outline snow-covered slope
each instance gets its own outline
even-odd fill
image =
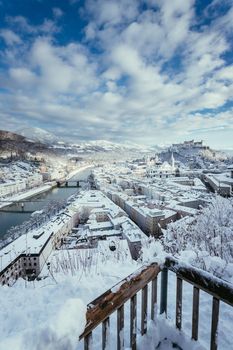
[[[225,162],[227,165],[228,159],[228,155],[223,152],[213,150],[209,147],[205,149],[203,148],[190,147],[184,148],[177,148],[171,147],[166,150],[162,151],[159,156],[162,162],[167,161],[171,161],[172,154],[176,162],[192,168],[197,168],[199,169],[204,168],[208,168],[214,165],[217,165]]]
[[[35,154],[38,152],[42,153],[46,153],[51,152],[48,147],[49,146],[41,142],[37,142],[31,139],[25,137],[19,134],[13,133],[8,131],[0,130],[0,158],[7,158],[11,159],[13,157],[18,160],[22,160],[29,151],[31,154]]]
[[[125,143],[119,144],[121,143],[116,143],[104,140],[99,140],[83,142],[78,142],[78,139],[77,142],[71,144],[67,143],[60,143],[62,142],[57,143],[52,146],[57,151],[64,154],[67,154],[67,152],[71,155],[85,155],[83,154],[90,155],[96,154],[103,155],[111,155],[116,154],[118,155],[134,153],[141,153],[154,152],[154,150],[146,146],[136,145],[138,144]]]
[[[29,128],[25,128],[18,130],[17,129],[17,133],[27,138],[28,139],[38,142],[46,143],[50,144],[58,141],[59,139],[58,137],[51,133],[43,129],[35,127],[31,127]]]

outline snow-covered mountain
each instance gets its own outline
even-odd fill
[[[141,155],[149,154],[153,154],[161,151],[163,149],[158,146],[151,146],[141,145],[130,142],[126,142],[120,143],[103,140],[84,141],[80,142],[76,141],[78,142],[72,143],[58,142],[51,146],[55,151],[60,153],[61,155],[65,155],[71,158],[74,157],[91,156],[98,156],[98,159],[104,159],[113,157],[115,159],[135,156],[139,157]]]
[[[150,146],[142,145],[130,142],[123,142],[121,143],[113,142],[105,140],[92,140],[94,141],[89,141],[77,143],[73,144],[72,146],[78,148],[84,152],[126,152],[124,151],[129,152],[133,151],[138,152],[142,151],[143,152],[154,152],[159,150],[161,149],[157,146]]]
[[[55,143],[59,141],[59,138],[53,134],[43,129],[35,127],[31,127],[29,128],[25,128],[18,130],[17,129],[17,134],[19,134],[25,137],[30,140],[32,140],[38,142],[49,144]]]
[[[80,146],[85,147],[94,147],[101,148],[106,151],[110,151],[123,150],[125,149],[130,150],[143,150],[147,149],[147,147],[132,143],[118,143],[105,140],[96,140],[92,141],[84,142],[80,143]]]
[[[7,158],[11,158],[13,157],[17,159],[23,159],[28,152],[29,150],[31,154],[36,154],[37,152],[44,153],[51,153],[51,151],[46,144],[39,142],[33,141],[33,143],[30,139],[18,134],[10,132],[11,131],[0,130],[0,157]]]

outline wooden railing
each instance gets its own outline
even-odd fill
[[[175,258],[167,258],[162,272],[161,281],[161,304],[160,313],[167,312],[167,278],[168,270],[173,271],[177,275],[176,296],[176,327],[181,330],[182,324],[182,290],[183,280],[193,285],[192,316],[192,339],[198,340],[199,312],[199,292],[201,290],[213,296],[212,303],[212,317],[211,326],[210,349],[213,350],[217,350],[218,338],[219,307],[221,301],[233,306],[233,286],[229,283],[217,278],[210,274],[194,267],[180,264]]]
[[[136,350],[137,346],[137,293],[141,290],[141,326],[140,324],[141,336],[147,332],[148,310],[148,288],[150,282],[151,284],[151,302],[150,319],[155,320],[155,307],[157,303],[157,276],[161,272],[160,314],[167,313],[168,272],[168,270],[172,271],[177,275],[176,298],[176,326],[180,331],[182,327],[182,290],[183,280],[193,285],[192,335],[192,340],[198,340],[199,310],[199,293],[200,289],[213,296],[212,309],[212,318],[211,331],[210,350],[217,350],[217,334],[219,314],[219,305],[221,301],[233,306],[233,287],[229,284],[205,272],[193,267],[182,265],[174,258],[168,257],[162,267],[155,263],[144,266],[132,274],[91,302],[87,307],[86,319],[87,321],[84,332],[80,335],[79,340],[84,339],[84,350],[90,350],[92,339],[92,332],[96,327],[102,323],[102,349],[105,350],[109,341],[110,314],[117,312],[117,350],[124,350],[124,338],[122,335],[124,328],[124,304],[130,300],[130,346],[132,350]]]

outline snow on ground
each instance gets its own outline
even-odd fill
[[[35,288],[29,287],[25,288],[23,280],[13,288],[0,288],[1,299],[0,303],[1,307],[1,325],[0,350],[7,350],[52,349],[74,349],[77,340],[77,336],[82,330],[85,324],[85,319],[86,305],[77,292],[77,281],[71,280],[58,284],[52,284],[45,287],[35,284]]]
[[[88,265],[88,256],[84,250],[80,260],[80,269],[75,271],[70,269],[70,273],[59,272],[41,281],[27,282],[20,280],[11,288],[2,286],[0,289],[0,350],[42,350],[63,349],[69,350],[76,349],[77,341],[79,335],[84,328],[85,322],[86,305],[92,300],[138,268],[138,264],[126,255],[125,258],[118,260],[115,251],[113,258],[107,261],[103,254],[99,254],[98,259],[98,264]]]
[[[122,240],[122,245],[112,253],[107,244],[103,244],[100,249],[88,249],[64,251],[55,251],[50,260],[50,267],[42,270],[42,277],[49,276],[39,281],[31,282],[19,281],[11,288],[5,286],[0,288],[0,325],[0,350],[50,350],[54,349],[63,350],[83,350],[83,342],[78,342],[78,336],[82,333],[85,323],[86,305],[127,276],[138,269],[143,263],[133,261],[127,251]],[[186,334],[175,329],[175,301],[176,279],[174,273],[169,273],[168,304],[168,320],[165,320],[162,314],[155,323],[149,322],[146,336],[140,337],[140,316],[141,296],[138,292],[138,322],[137,326],[139,350],[155,350],[157,345],[159,350],[165,350],[173,349],[173,344],[177,343],[185,350],[200,350],[209,348],[211,317],[212,298],[205,293],[200,294],[200,344],[190,340],[191,330],[192,287],[184,282],[183,301],[183,328]],[[220,310],[219,339],[219,350],[232,350],[231,330],[233,329],[233,311],[231,307],[221,303]],[[110,318],[110,332],[111,336],[109,349],[116,350],[116,312]],[[128,301],[125,305],[125,329],[124,333],[125,349],[129,349],[129,319],[130,305]],[[101,350],[101,325],[93,333],[93,345],[92,350]],[[144,248],[144,257],[146,261],[153,259],[153,248],[149,247],[146,255],[146,248]],[[158,283],[158,306],[160,301],[160,277]],[[154,248],[157,254],[160,254],[160,247],[158,243]],[[150,285],[149,287],[149,307],[150,311]],[[78,261],[74,259],[74,255],[78,255]],[[163,254],[158,258],[163,262]]]
[[[138,344],[138,350],[156,350],[154,349],[163,350],[174,350],[174,348],[178,349],[177,344],[179,345],[181,349],[196,350],[205,350],[205,348],[198,342],[193,341],[185,334],[176,329],[172,323],[162,315],[160,315],[155,322],[151,321],[148,324],[148,331],[146,335],[142,337],[139,337]]]

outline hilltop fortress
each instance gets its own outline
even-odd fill
[[[209,149],[209,146],[205,146],[203,145],[203,141],[196,141],[192,140],[190,141],[185,141],[182,143],[172,144],[171,148],[178,148],[185,149],[192,148],[196,148],[200,149],[205,150]]]

